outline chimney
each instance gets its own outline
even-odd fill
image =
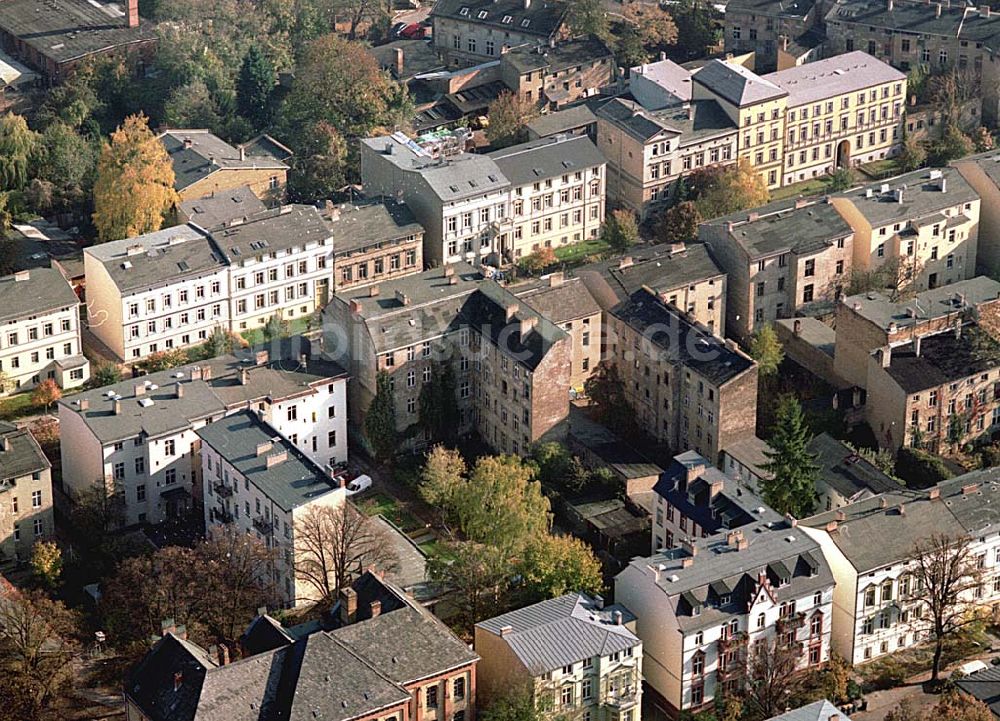
[[[246,152],[245,148],[242,144],[238,149],[239,151],[239,157],[240,161],[245,161],[246,159]]]
[[[134,244],[126,247],[126,253],[127,257],[129,257],[141,254],[144,252],[144,247],[140,244]]]
[[[280,450],[282,451],[267,455],[265,462],[266,468],[269,469],[282,463],[287,460],[288,456],[287,450]]]
[[[266,365],[269,361],[269,351],[266,349],[262,350],[255,351],[255,365]]]
[[[705,470],[705,465],[701,462],[685,466],[685,479],[686,483],[690,483],[701,477]]]
[[[954,334],[956,340],[960,339],[962,334],[962,326],[960,320],[956,320],[954,328]]]
[[[887,0],[887,8],[888,12],[892,12],[894,8],[893,4],[893,0]]]
[[[369,297],[378,297],[380,292],[378,285],[373,285],[369,287]]]
[[[357,593],[353,588],[348,587],[340,590],[340,617],[343,624],[348,625],[354,622],[356,619],[358,600]]]
[[[838,510],[835,514],[835,518],[836,520],[841,522],[846,521],[846,513],[840,510]]]
[[[410,301],[408,296],[400,290],[395,290],[395,298],[397,302],[404,306],[408,306]]]
[[[15,282],[21,282],[26,281],[30,279],[30,270],[23,270],[15,273],[14,278]]]
[[[940,181],[940,190],[943,194],[947,192],[947,178],[943,177],[942,177]]]
[[[79,402],[79,407],[80,411],[85,411],[89,409],[89,399],[81,399]]]
[[[838,520],[830,520],[825,526],[825,530],[828,532],[833,532],[837,530],[838,526]]]
[[[797,519],[789,513],[785,513],[785,518],[789,525],[793,528],[797,527]]]
[[[633,258],[630,256],[625,256],[619,260],[618,269],[624,269],[633,265]]]
[[[131,28],[135,28],[139,26],[139,17],[138,0],[127,0],[127,27]]]
[[[502,638],[507,636],[513,632],[512,626],[506,625],[500,628],[500,635]]]
[[[167,618],[162,620],[161,625],[161,636],[165,637],[167,634],[176,632],[177,628],[173,618]]]
[[[224,666],[230,664],[230,653],[227,645],[221,642],[218,646],[218,653],[217,658],[219,666]]]
[[[604,600],[603,596],[599,594],[596,594],[592,597],[594,602],[595,607],[600,610],[604,608]]]
[[[517,313],[519,309],[518,303],[509,303],[505,308],[505,322],[509,323]]]
[[[525,317],[520,320],[519,332],[522,344],[525,338],[529,335],[536,325],[538,320],[537,316],[528,316],[530,317]]]
[[[446,265],[443,270],[443,277],[454,277],[454,265]]]
[[[12,447],[11,440],[9,436],[4,436],[2,440],[2,451],[6,453],[11,451]]]
[[[302,369],[305,370],[308,368],[308,356],[305,352],[299,355],[299,363]]]
[[[716,480],[710,484],[710,498],[714,498],[722,492],[724,487],[724,481],[720,480]]]
[[[116,399],[113,404],[114,414],[117,416],[122,414],[122,410],[121,401]]]
[[[932,487],[928,492],[928,500],[938,500],[940,497],[940,487]]]
[[[754,212],[750,212],[747,217],[747,221],[752,223],[759,219],[759,213],[755,211]]]
[[[402,79],[404,68],[404,53],[403,49],[398,47],[394,49],[394,66],[397,79]]]
[[[914,352],[916,357],[919,357],[921,353],[922,336],[915,336],[913,340]]]
[[[697,548],[694,544],[693,540],[689,537],[684,537],[686,538],[681,539],[680,544],[681,548],[687,552],[693,559],[697,554]]]
[[[370,614],[372,619],[379,616],[381,612],[381,605],[382,605],[380,600],[373,600],[370,605]]]
[[[689,568],[693,566],[694,561],[694,557],[686,557],[682,559],[682,568]]]
[[[882,509],[886,509],[888,506],[888,500],[883,496],[882,498],[881,496],[879,503],[879,507]]]
[[[892,351],[891,346],[886,346],[879,351],[880,359],[881,363],[881,367],[885,368],[889,368],[891,364],[892,355]]]
[[[523,0],[523,7],[525,10],[529,9],[531,4],[531,0]]]
[[[941,3],[937,3],[936,6],[935,13],[935,17],[940,19],[942,11],[942,7]]]
[[[134,394],[137,398],[144,395],[146,391],[146,387],[144,383],[139,383],[134,385]]]
[[[256,447],[256,456],[259,457],[267,453],[272,449],[273,445],[272,441],[263,441],[265,442],[258,443]]]
[[[979,8],[980,15],[986,18],[990,18],[991,8],[989,5],[984,5]]]
[[[800,336],[802,328],[801,319],[795,319],[793,325],[793,331],[795,336]]]
[[[190,371],[190,377],[192,381],[198,380],[202,380],[203,376],[203,372],[201,366],[193,366]]]
[[[978,490],[979,487],[977,483],[973,483],[964,485],[961,490],[963,496],[970,495]]]
[[[550,288],[558,287],[562,285],[564,281],[564,273],[561,271],[550,273],[548,279],[548,283]]]
[[[247,368],[240,368],[240,385],[244,386],[248,385],[249,375]]]
[[[902,516],[906,515],[905,505],[904,503],[900,503],[897,508],[898,514]]]
[[[806,198],[798,198],[795,200],[794,209],[800,209],[809,205],[810,204],[810,200]]]
[[[183,384],[178,380],[175,385],[175,390],[176,398],[180,399],[184,397],[184,393]]]
[[[617,609],[613,611],[612,616],[614,625],[621,626],[623,623],[623,615],[621,611]]]
[[[202,379],[207,382],[212,379],[212,366],[204,366],[202,370]]]
[[[693,104],[689,104],[687,108],[687,119],[689,120],[693,120],[694,118],[694,106]]]
[[[191,138],[186,136],[183,140],[183,146],[185,149],[189,149],[193,147],[193,142]]]
[[[355,299],[351,299],[349,303],[349,307],[351,314],[360,314],[361,310],[361,306],[360,302]]]
[[[726,535],[726,542],[728,547],[732,548],[736,548],[739,542],[743,537],[742,531],[738,530],[730,530]]]

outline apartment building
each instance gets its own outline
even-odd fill
[[[196,198],[183,201],[177,205],[176,220],[181,225],[192,223],[204,229],[212,229],[223,225],[233,220],[252,216],[264,211],[268,208],[247,184],[236,188],[217,192],[208,198]]]
[[[28,429],[21,429],[0,421],[0,566],[15,565],[30,559],[32,546],[36,541],[54,534],[53,499],[51,476],[51,464]]]
[[[569,334],[572,346],[570,380],[570,391],[582,396],[585,392],[585,382],[600,362],[603,333],[601,308],[593,298],[581,278],[568,278],[560,271],[541,278],[539,282],[509,287],[510,291],[518,298],[522,299],[542,316],[561,328]]]
[[[487,280],[469,264],[459,263],[386,283],[337,294],[324,313],[324,350],[349,370],[351,378],[351,421],[354,428],[361,429],[365,413],[375,395],[378,371],[387,371],[393,384],[397,426],[402,445],[420,445],[430,440],[419,422],[419,393],[447,364],[454,376],[459,414],[454,425],[459,436],[475,428],[483,439],[500,453],[527,454],[533,442],[562,436],[568,409],[573,348],[571,336],[493,280]]]
[[[82,353],[79,314],[79,300],[69,283],[58,269],[50,268],[33,268],[0,278],[0,389],[0,394],[29,389],[45,380],[53,379],[63,388],[77,388],[89,380],[89,363]]]
[[[704,537],[739,528],[769,518],[776,523],[782,521],[780,515],[767,508],[755,493],[718,469],[705,458],[692,450],[676,455],[653,487],[652,554],[678,546],[684,539]]]
[[[854,231],[853,267],[862,271],[870,271],[891,260],[898,262],[901,284],[911,285],[917,292],[974,277],[975,273],[979,231],[980,197],[955,168],[917,170],[885,182],[871,184],[832,196],[830,201]]]
[[[804,670],[822,665],[829,658],[834,576],[817,543],[793,520],[757,520],[745,526],[698,539],[687,539],[677,548],[664,550],[646,558],[636,558],[615,578],[615,598],[637,615],[637,633],[643,644],[643,668],[647,694],[653,705],[672,717],[682,711],[696,712],[711,707],[717,696],[738,693],[744,687],[747,658],[764,644],[785,646],[798,651],[797,668]],[[765,507],[759,515],[774,514]]]
[[[332,627],[312,623],[286,628],[268,614],[258,615],[241,639],[247,655],[231,662],[228,646],[212,646],[208,651],[186,640],[186,632],[169,627],[128,677],[125,686],[126,717],[131,721],[155,721],[175,717],[181,701],[192,717],[231,717],[235,714],[259,718],[262,702],[279,718],[335,718],[341,721],[475,721],[477,656],[443,624],[396,585],[367,572],[355,584],[345,589]]]
[[[997,518],[991,500],[999,487],[997,469],[987,469],[958,476],[926,490],[887,492],[802,521],[798,527],[818,542],[837,582],[834,591],[832,649],[851,664],[860,664],[924,641],[929,635],[929,620],[924,619],[924,606],[918,602],[914,555],[919,544],[927,543],[928,529],[947,537],[971,539],[970,556],[982,575],[982,583],[961,600],[970,609],[988,607],[1000,600],[1000,537],[997,532]]]
[[[691,71],[661,55],[660,60],[631,67],[629,71],[629,92],[644,109],[652,111],[658,110],[671,106],[678,106],[690,103],[692,99]]]
[[[612,206],[631,210],[644,218],[654,214],[672,200],[674,187],[677,180],[697,168],[734,163],[737,156],[738,134],[736,125],[714,99],[688,101],[684,106],[672,104],[655,110],[648,110],[635,101],[616,98],[597,108],[597,145],[608,162],[608,200]]]
[[[333,242],[331,231],[315,207],[307,205],[289,205],[254,216],[241,223],[231,223],[213,234],[217,244],[229,259],[230,288],[229,313],[233,330],[238,332],[262,326],[275,315],[287,320],[306,317],[324,307],[332,294]]]
[[[644,288],[648,288],[660,298],[686,314],[716,335],[724,333],[726,313],[726,274],[716,262],[706,245],[701,243],[690,244],[676,243],[631,248],[628,255],[621,258],[596,262],[579,268],[575,272],[599,296],[603,290],[602,282],[606,282],[621,301]],[[595,285],[591,280],[596,273],[604,279]]]
[[[449,65],[466,66],[495,60],[510,49],[525,46],[536,48],[553,45],[560,39],[567,37],[565,22],[567,8],[564,4],[548,2],[544,0],[446,0],[434,5],[430,17],[433,28],[434,49],[447,60]]]
[[[953,166],[981,199],[979,223],[980,231],[977,240],[976,273],[994,276],[1000,268],[1000,153],[990,152],[953,161]]]
[[[204,343],[215,328],[230,329],[229,272],[226,256],[208,233],[197,226],[190,224],[165,229],[133,238],[94,245],[84,250],[84,269],[87,280],[87,308],[89,329],[119,360],[133,361],[154,353]]]
[[[983,114],[987,124],[996,123],[998,100],[997,77],[999,67],[995,58],[999,28],[998,15],[984,6],[968,7],[956,2],[927,3],[915,0],[838,0],[825,8],[825,31],[828,54],[836,54],[861,50],[904,71],[920,65],[942,70],[971,70],[980,79],[983,98]]]
[[[478,666],[479,695],[485,703],[502,696],[511,688],[529,684],[543,718],[604,718],[610,721],[637,721],[641,716],[642,690],[642,643],[634,632],[637,618],[621,605],[605,605],[602,598],[579,593],[570,593],[507,613],[478,623],[475,628],[475,648],[481,659]]]
[[[359,205],[336,206],[328,211],[327,218],[333,245],[333,269],[334,287],[337,291],[423,271],[423,229],[406,205],[386,198],[381,202]]]
[[[957,320],[954,328],[927,335],[917,335],[910,342],[877,350],[869,360],[865,416],[880,445],[893,451],[903,446],[917,446],[938,453],[955,452],[964,445],[995,430],[1000,424],[1000,344],[984,329],[975,324],[963,325],[963,321]]]
[[[589,35],[560,42],[551,47],[528,45],[514,47],[500,56],[499,76],[508,89],[522,100],[544,106],[552,110],[598,94],[601,89],[616,81],[617,67],[613,53],[604,42],[595,36]]]
[[[296,572],[296,558],[307,552],[298,533],[304,518],[316,508],[339,508],[345,503],[346,493],[344,488],[296,446],[277,433],[252,410],[235,413],[199,429],[196,434],[201,441],[201,471],[205,526],[208,532],[228,525],[265,543],[275,554],[270,582],[274,584],[280,607],[289,608],[303,603],[323,601],[316,596],[316,588]]]
[[[761,72],[778,69],[779,54],[789,39],[796,40],[808,34],[822,14],[822,3],[811,0],[801,0],[791,3],[776,3],[771,0],[736,0],[726,6],[724,17],[724,40],[725,52],[737,55],[754,52],[754,68]]]
[[[776,202],[745,212],[710,220],[699,226],[699,240],[709,245],[720,266],[727,271],[727,335],[746,342],[759,327],[819,305],[831,305],[848,283],[854,251],[854,232],[834,206],[825,202],[790,199]]]
[[[489,156],[510,184],[510,229],[504,228],[498,237],[497,251],[505,263],[511,263],[544,247],[557,247],[598,237],[605,213],[605,159],[587,136],[543,138],[492,152]]]
[[[604,360],[616,366],[624,385],[626,399],[636,416],[637,423],[651,438],[678,453],[693,449],[715,464],[719,459],[720,450],[736,439],[753,434],[757,393],[757,364],[740,351],[732,341],[725,342],[647,289],[642,289],[605,310],[605,330]],[[609,297],[616,298],[609,286],[606,291],[594,297],[600,302]]]
[[[692,76],[692,95],[694,99],[712,99],[717,101],[730,120],[738,128],[737,157],[750,163],[764,178],[769,189],[782,185],[784,159],[783,155],[789,92],[766,78],[756,74],[741,65],[713,59]]]
[[[499,237],[505,232],[510,243],[509,182],[490,157],[463,152],[430,154],[404,135],[398,133],[391,136],[362,139],[360,158],[362,183],[368,197],[388,196],[405,203],[425,230],[424,241],[424,262],[433,266],[465,260],[476,263],[497,252]]]
[[[785,124],[784,163],[781,184],[786,185],[823,175],[837,168],[870,162],[894,155],[901,146],[904,108],[906,101],[906,74],[862,52],[850,52],[765,75],[764,79],[787,91]]]
[[[291,150],[265,134],[235,148],[205,129],[172,129],[161,133],[158,137],[165,147],[173,165],[175,177],[175,189],[182,201],[212,197],[216,194],[249,185],[254,194],[268,205],[280,204],[285,196]]]
[[[898,347],[911,342],[917,337],[955,328],[956,322],[965,322],[964,316],[970,313],[986,314],[1000,311],[1000,283],[984,275],[967,280],[959,281],[948,286],[923,291],[906,300],[892,300],[883,293],[871,292],[846,297],[837,305],[834,365],[837,374],[857,387],[867,388],[869,363],[872,353],[876,350],[887,346]]]
[[[208,503],[203,497],[198,429],[245,409],[255,410],[272,429],[323,468],[347,461],[346,398],[347,374],[337,365],[310,357],[309,346],[301,345],[302,353],[293,352],[294,342],[273,351],[246,352],[238,356],[223,356],[198,364],[191,364],[77,394],[59,402],[64,486],[73,495],[100,484],[123,500],[126,525],[160,522],[167,518],[182,516]]]
[[[770,461],[766,454],[772,449],[766,442],[754,435],[745,437],[731,443],[723,448],[723,461],[720,467],[727,475],[754,490],[759,489],[762,480],[773,478],[772,474],[762,468]]]

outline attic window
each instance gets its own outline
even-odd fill
[[[126,261],[121,264],[122,269],[127,270],[132,268],[133,266],[131,262],[130,261]]]
[[[503,25],[504,24],[510,24],[513,20],[512,16],[508,15],[505,15],[502,20]]]
[[[478,14],[478,18],[480,19],[484,19],[488,16],[488,12],[484,10],[481,10]]]
[[[700,616],[701,614],[701,610],[702,610],[700,605],[693,605],[691,610],[693,616]]]
[[[544,175],[544,170],[543,170],[539,168],[534,168],[532,171],[535,176],[540,177]]]
[[[449,186],[449,190],[454,193],[457,193],[458,191],[458,187],[454,185],[450,185],[452,186]]]
[[[477,185],[475,181],[470,179],[468,182],[470,186],[474,188],[478,186]]]
[[[190,270],[190,268],[189,264],[185,261],[181,261],[177,263],[178,268],[183,272]]]
[[[521,21],[521,27],[528,27],[530,23],[530,18],[526,18]]]
[[[490,174],[492,175],[488,175],[488,179],[492,182],[498,182],[498,180],[497,176]]]
[[[458,13],[462,16],[468,16],[469,14],[469,8],[467,7],[462,7]]]

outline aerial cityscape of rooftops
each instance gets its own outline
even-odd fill
[[[951,0],[214,0],[0,0],[0,721],[1000,721],[1000,8]]]

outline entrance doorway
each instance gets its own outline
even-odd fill
[[[836,168],[850,168],[850,144],[848,140],[843,140],[838,144],[836,154]]]

